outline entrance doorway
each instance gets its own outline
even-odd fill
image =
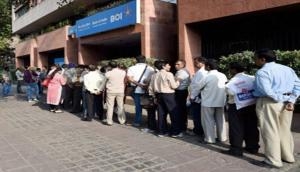
[[[201,46],[203,56],[214,58],[219,58],[220,56],[247,50],[254,50],[262,48],[267,48],[285,50],[291,50],[300,49],[300,26],[297,21],[300,17],[300,5],[283,7],[263,11],[227,17],[209,21],[190,25],[201,33]]]

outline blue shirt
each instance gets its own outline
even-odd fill
[[[256,72],[255,78],[254,89],[253,95],[259,97],[269,97],[273,99],[274,101],[279,102],[286,102],[286,101],[294,103],[300,94],[300,81],[296,74],[295,74],[294,70],[289,67],[273,62],[269,62],[269,63],[264,64],[264,66]]]

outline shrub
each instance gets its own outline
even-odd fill
[[[219,64],[220,71],[230,78],[231,77],[229,73],[229,64],[232,62],[240,62],[246,66],[246,72],[252,75],[254,75],[257,69],[252,58],[254,54],[254,52],[250,51],[244,51],[240,53],[231,54],[227,56],[222,56],[220,59]],[[297,75],[300,76],[300,50],[288,51],[283,51],[277,50],[275,51],[277,58],[277,62],[279,63],[290,67],[293,68]],[[295,111],[299,112],[300,110],[300,99],[299,97],[296,103],[296,109]]]
[[[246,69],[247,73],[254,75],[257,69],[252,58],[254,54],[254,52],[250,51],[244,51],[240,53],[231,54],[227,56],[221,56],[219,64],[220,70],[220,71],[224,73],[228,76],[230,76],[229,73],[229,64],[232,62],[240,62],[246,66]],[[286,65],[294,69],[297,75],[300,76],[300,50],[288,51],[283,51],[277,50],[275,51],[277,58],[277,62],[281,64]]]
[[[135,64],[136,62],[135,58],[133,57],[121,57],[123,58],[111,59],[114,61],[115,61],[121,66],[122,66],[127,69],[129,67]],[[155,65],[154,64],[154,61],[157,59],[153,58],[146,58],[146,63],[151,66]],[[108,64],[111,60],[101,60],[97,63],[101,66],[105,66],[108,65]]]

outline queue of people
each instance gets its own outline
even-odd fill
[[[216,60],[198,56],[193,59],[194,65],[197,70],[192,78],[186,67],[185,61],[181,59],[175,62],[176,75],[171,72],[171,66],[169,62],[164,60],[155,61],[154,68],[146,64],[146,58],[141,55],[136,57],[137,63],[126,70],[115,61],[111,61],[108,66],[84,65],[77,65],[72,64],[61,66],[53,65],[48,73],[45,68],[37,71],[35,67],[18,68],[16,72],[17,82],[17,93],[23,93],[21,86],[25,81],[27,98],[29,102],[40,100],[39,84],[46,78],[50,80],[47,86],[47,102],[50,112],[58,113],[69,108],[71,113],[80,113],[81,120],[90,121],[94,118],[98,118],[105,124],[109,126],[114,125],[113,114],[116,113],[119,124],[126,124],[126,116],[124,106],[125,96],[131,96],[134,102],[135,114],[133,126],[140,127],[143,122],[141,99],[144,94],[148,94],[153,97],[154,104],[147,108],[147,127],[140,131],[154,133],[159,137],[171,136],[176,138],[182,137],[186,134],[199,136],[202,144],[214,144],[218,142],[223,143],[229,139],[230,148],[222,153],[240,157],[246,152],[257,155],[260,147],[259,140],[261,134],[265,147],[265,160],[259,163],[258,165],[280,168],[283,162],[294,163],[295,159],[293,153],[293,139],[291,131],[291,124],[295,101],[300,96],[300,81],[293,69],[275,62],[276,58],[274,51],[267,49],[256,50],[253,60],[259,68],[254,77],[245,73],[245,66],[239,62],[230,63],[229,67],[232,78],[228,81],[226,75],[218,71],[218,64]],[[8,73],[3,72],[4,82],[3,95],[7,95],[10,89],[10,78]],[[188,110],[192,117],[194,125],[192,132],[187,131],[188,125],[187,120]],[[227,107],[229,133],[228,137],[225,122],[225,107]],[[125,95],[127,86],[133,87],[133,91],[129,95]],[[166,121],[169,114],[170,124]],[[106,103],[106,113],[103,109]]]

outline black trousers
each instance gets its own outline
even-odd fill
[[[68,109],[72,107],[73,93],[73,88],[72,88],[67,84],[63,86],[64,88],[63,107],[64,109]]]
[[[175,99],[177,104],[179,117],[179,122],[180,130],[182,131],[186,131],[187,129],[187,122],[188,124],[187,117],[187,112],[186,101],[188,94],[188,90],[176,90],[175,93]]]
[[[157,106],[154,106],[148,109],[147,110],[147,124],[148,128],[152,130],[156,130],[157,129],[156,120],[156,112]]]
[[[87,119],[90,120],[95,117],[95,113],[96,114],[98,115],[100,119],[103,119],[103,95],[101,94],[97,95],[89,93],[91,92],[86,91],[87,105]]]
[[[80,112],[82,111],[82,107],[81,103],[82,99],[82,86],[74,86],[73,89],[73,101],[72,108],[71,112],[76,113]]]
[[[23,80],[17,80],[17,93],[22,93],[23,92],[21,86],[22,88]]]
[[[175,99],[175,94],[173,93],[158,93],[156,94],[158,105],[158,133],[161,134],[166,134],[168,131],[167,120],[167,115],[169,112],[171,121],[171,127],[169,131],[171,135],[176,135],[180,133],[181,132],[179,124],[179,115],[177,105]]]
[[[198,135],[203,137],[204,133],[201,121],[201,103],[192,102],[191,105],[191,113],[193,117],[193,121],[194,125],[193,132]]]
[[[259,132],[257,124],[258,124],[258,121],[255,109],[255,105],[253,105],[246,107],[237,110],[235,104],[229,104],[228,114],[229,132],[230,149],[234,151],[241,152],[242,152],[243,148],[242,149],[243,141],[245,141],[246,148],[247,150],[256,151],[259,149]]]
[[[103,120],[103,115],[104,117],[103,112],[104,114],[103,99],[103,93],[102,93],[98,95],[94,95],[94,113],[98,116],[100,120]]]

